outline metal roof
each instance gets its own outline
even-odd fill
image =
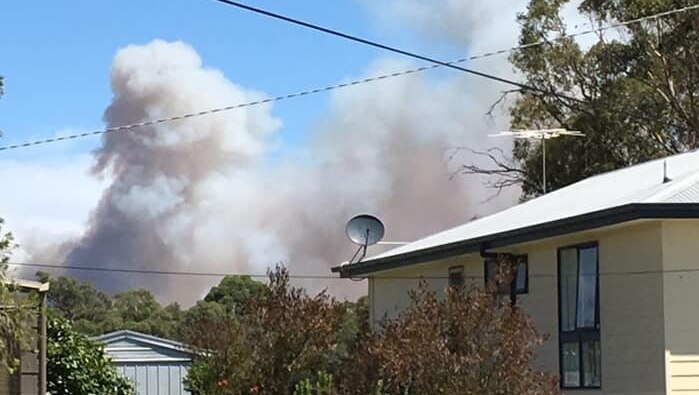
[[[191,354],[193,352],[187,348],[187,346],[182,343],[172,340],[162,338],[130,330],[120,330],[92,338],[106,346],[113,343],[124,340],[132,340],[153,346]]]
[[[344,276],[360,275],[399,266],[417,263],[478,250],[484,243],[491,247],[508,245],[637,219],[648,218],[699,218],[699,151],[691,151],[594,176],[505,210],[429,236],[408,244],[368,258],[360,263],[333,268],[333,272],[339,272]]]

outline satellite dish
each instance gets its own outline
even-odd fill
[[[377,218],[371,215],[365,214],[354,216],[347,224],[346,229],[347,235],[352,242],[361,246],[366,246],[375,244],[383,238],[385,230],[383,223]]]

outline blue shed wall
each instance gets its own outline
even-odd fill
[[[134,332],[126,331],[119,331],[96,338],[104,345],[104,351],[108,355],[115,365],[118,373],[132,382],[135,389],[135,395],[186,395],[190,394],[184,387],[183,380],[186,376],[192,356],[180,343]]]
[[[127,378],[133,383],[136,391],[136,395],[186,395],[190,393],[185,390],[182,381],[186,375],[188,366],[183,363],[116,363],[118,373]]]

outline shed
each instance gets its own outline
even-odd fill
[[[134,385],[136,395],[179,395],[190,394],[184,387],[183,380],[192,361],[192,354],[182,343],[128,330],[122,330],[98,336],[95,340],[103,344],[105,352],[116,365],[117,372],[131,381]]]

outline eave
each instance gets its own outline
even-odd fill
[[[422,263],[453,257],[469,253],[477,252],[484,246],[488,248],[495,248],[539,240],[631,221],[643,219],[662,219],[699,218],[699,203],[632,203],[567,218],[492,234],[476,238],[464,240],[400,254],[342,266],[333,267],[331,272],[338,273],[344,278],[362,277],[372,273]]]

